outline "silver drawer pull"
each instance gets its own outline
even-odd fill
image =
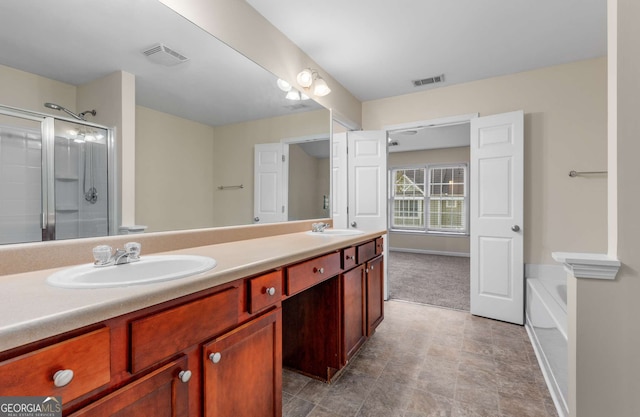
[[[212,363],[216,364],[220,362],[221,358],[221,353],[219,352],[214,352],[216,353],[212,353],[209,355],[209,359],[210,359]]]
[[[60,370],[55,373],[53,377],[54,385],[57,387],[63,387],[67,385],[73,380],[74,376],[74,372],[71,370]]]
[[[277,290],[273,287],[270,287],[265,289],[265,293],[270,296],[271,296],[275,295],[276,291]]]
[[[189,381],[192,375],[192,372],[189,370],[185,370],[187,371],[181,371],[178,376],[181,382],[186,383]]]

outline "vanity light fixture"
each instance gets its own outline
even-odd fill
[[[299,85],[306,89],[310,89],[313,85],[313,94],[320,97],[328,95],[331,91],[325,80],[319,75],[318,71],[311,68],[305,68],[297,75],[296,79]]]
[[[286,92],[285,98],[293,101],[308,100],[309,98],[308,96],[300,92],[292,87],[287,81],[280,79],[277,80],[277,85],[282,91]]]

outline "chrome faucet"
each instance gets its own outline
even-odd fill
[[[325,229],[331,226],[329,225],[331,224],[319,222],[321,223],[312,223],[312,232],[324,232]]]
[[[116,249],[115,253],[113,253],[113,249],[107,245],[101,245],[93,248],[93,255],[95,260],[94,265],[97,267],[101,267],[115,265],[119,265],[139,261],[140,259],[141,245],[136,242],[129,242],[125,244],[124,249]]]

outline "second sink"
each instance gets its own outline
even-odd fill
[[[365,233],[356,229],[336,229],[330,228],[325,230],[321,232],[316,232],[310,231],[306,234],[317,236],[342,236],[357,235]]]

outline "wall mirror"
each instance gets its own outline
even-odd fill
[[[57,103],[77,113],[92,108],[96,108],[97,116],[86,115],[88,121],[102,124],[100,116],[111,111],[103,106],[118,91],[108,91],[94,103],[81,96],[86,86],[117,72],[132,74],[135,80],[135,175],[121,181],[135,181],[135,223],[149,226],[147,231],[177,230],[253,223],[253,183],[254,145],[259,143],[304,142],[310,137],[328,141],[330,132],[330,112],[312,100],[290,100],[277,86],[276,77],[156,0],[60,0],[52,3],[35,0],[5,0],[0,3],[0,88],[0,104],[44,113],[61,115],[43,106],[45,102]],[[295,219],[316,218],[323,208],[315,207],[307,212],[297,210]],[[328,158],[328,143],[326,153],[308,152],[308,158]],[[297,177],[295,169],[304,169],[304,162],[290,166],[290,176]],[[318,166],[326,167],[326,183],[329,176],[329,163],[318,162]],[[299,146],[295,153],[305,152],[305,146]],[[317,196],[318,205],[324,204],[322,196]]]

